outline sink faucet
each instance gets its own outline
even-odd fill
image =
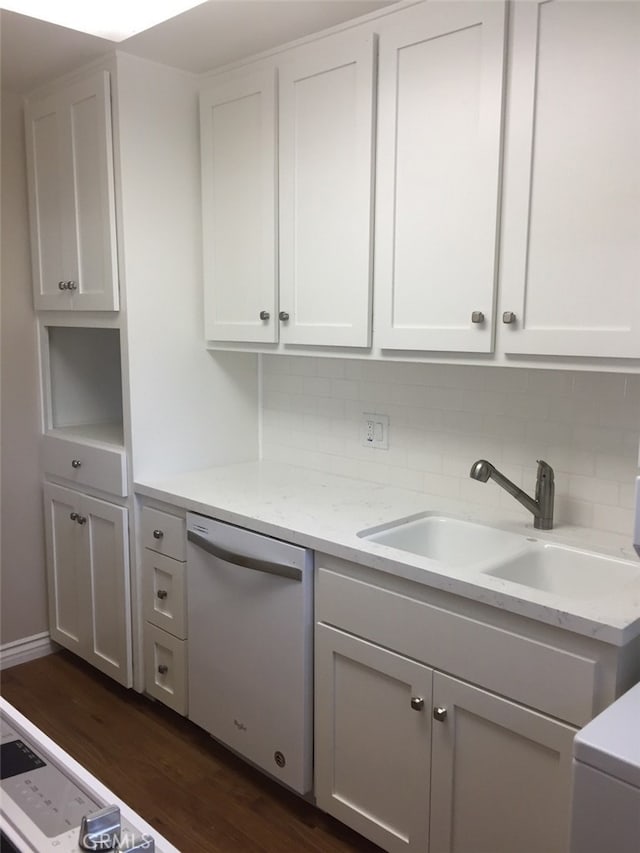
[[[490,462],[480,459],[471,466],[470,477],[481,482],[486,482],[491,478],[530,511],[534,516],[534,528],[547,530],[553,528],[554,485],[554,473],[552,467],[542,460],[538,460],[538,466],[535,493],[535,499],[531,497],[501,473]]]

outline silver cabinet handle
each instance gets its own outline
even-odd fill
[[[511,311],[505,311],[502,316],[502,322],[505,324],[513,324],[516,319],[516,314]]]
[[[87,522],[87,518],[85,516],[79,515],[78,514],[77,520],[76,518],[78,524],[83,525]]]
[[[90,851],[103,850],[110,850],[115,847],[121,834],[121,820],[119,806],[112,805],[82,817],[78,842],[81,849]]]
[[[156,594],[158,599],[163,600],[165,600],[168,596],[168,592],[165,590],[161,589],[159,590],[158,590]]]
[[[154,539],[158,540],[162,539],[164,535],[163,531],[159,529],[155,529],[152,534]]]
[[[64,281],[59,281],[58,284],[59,290],[63,291],[63,290],[67,289],[66,286],[66,282]]]
[[[228,563],[244,568],[278,576],[300,582],[302,581],[302,571],[295,567],[266,561],[230,552],[215,544],[205,537],[188,529],[187,539],[213,556]]]
[[[415,696],[411,698],[411,708],[416,711],[423,711],[425,703],[423,698]]]
[[[79,469],[81,466],[81,460],[77,459],[73,459],[71,463],[72,467],[75,469]]]
[[[261,310],[259,314],[259,318],[262,320],[266,320],[265,321],[270,319],[270,312],[265,310]]]
[[[473,311],[471,317],[472,323],[476,324],[480,324],[484,323],[485,319],[485,314],[481,311]]]
[[[166,674],[168,671],[168,666],[165,664],[160,664],[157,668],[158,673],[162,675]]]
[[[72,291],[77,289],[78,285],[76,281],[71,280],[66,283],[67,284],[67,288]]]
[[[447,714],[447,709],[443,707],[435,707],[433,711],[433,715],[434,719],[441,722],[446,720]]]
[[[285,311],[280,311],[279,314],[279,319],[282,321],[288,321],[289,319],[289,314]]]
[[[78,518],[78,513],[74,511],[70,513],[70,516],[69,516],[72,521],[76,521]]]

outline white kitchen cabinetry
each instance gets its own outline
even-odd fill
[[[131,686],[131,656],[128,533],[128,512],[125,508],[52,483],[44,483],[46,537],[48,558],[48,584],[51,638],[58,642],[125,686]]]
[[[508,99],[501,272],[502,310],[507,313],[501,335],[504,352],[561,356],[640,357],[640,244],[637,237],[640,230],[640,113],[637,96],[640,76],[640,4],[619,2],[543,2],[512,3],[509,95]]]
[[[433,721],[430,852],[435,853],[541,853],[566,853],[568,840],[567,827],[570,784],[572,744],[577,729],[436,671],[433,683]]]
[[[230,75],[210,81],[200,94],[203,241],[205,297],[205,335],[208,340],[270,342],[277,341],[276,163],[276,112],[275,69],[269,67]]]
[[[372,34],[348,32],[299,48],[284,56],[279,67],[279,136],[280,340],[286,344],[368,347],[371,341],[372,215],[372,184],[375,38]]]
[[[426,851],[428,844],[429,819],[428,800],[430,774],[432,669],[326,625],[318,624],[315,639],[316,671],[316,797],[317,805],[389,851]]]
[[[564,853],[568,843],[571,753],[574,733],[626,688],[632,650],[614,649],[598,642],[325,555],[316,554],[315,775],[317,805],[387,850],[439,853],[540,853]]]
[[[505,2],[458,2],[454,3],[427,3],[399,12],[380,30],[378,127],[376,185],[376,305],[375,340],[382,349],[492,352],[497,271],[496,262],[505,43]]]
[[[370,345],[372,188],[374,89],[374,35],[350,32],[338,34],[284,53],[276,65],[261,65],[208,80],[200,93],[204,263],[205,277],[205,333],[207,340],[363,347]],[[279,172],[279,212],[275,202]],[[277,108],[275,93],[276,73],[279,77]],[[279,122],[279,141],[276,149],[276,126]]]
[[[187,713],[187,611],[186,584],[186,535],[184,518],[150,507],[143,507],[140,527],[142,548],[142,607],[144,619],[144,685],[147,693],[183,715]]]
[[[29,100],[26,109],[27,171],[29,188],[34,296],[36,310],[53,309],[95,311],[116,311],[119,305],[115,226],[115,213],[111,115],[110,80],[108,72],[100,71],[44,97]]]

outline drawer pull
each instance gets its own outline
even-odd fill
[[[155,529],[152,534],[154,539],[158,540],[162,539],[164,534],[162,530],[158,529]]]
[[[436,707],[433,712],[433,716],[435,720],[442,722],[446,720],[447,714],[447,709],[443,707]]]
[[[157,669],[159,674],[164,675],[168,672],[168,666],[165,664],[160,664]]]
[[[72,511],[69,516],[72,521],[76,521],[78,518],[78,513],[74,511]]]
[[[78,524],[83,525],[86,523],[87,519],[85,516],[79,515],[78,514],[77,520],[76,518]]]
[[[81,466],[81,460],[77,459],[73,459],[71,464],[74,469],[79,469]]]
[[[411,698],[411,708],[416,711],[422,711],[424,708],[424,698],[415,696]]]
[[[157,598],[161,600],[165,600],[168,596],[168,592],[163,589],[161,589],[157,591]]]

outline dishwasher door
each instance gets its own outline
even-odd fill
[[[295,791],[304,794],[312,789],[313,721],[313,565],[312,551],[193,513],[187,513],[188,676],[189,718],[224,744]]]

